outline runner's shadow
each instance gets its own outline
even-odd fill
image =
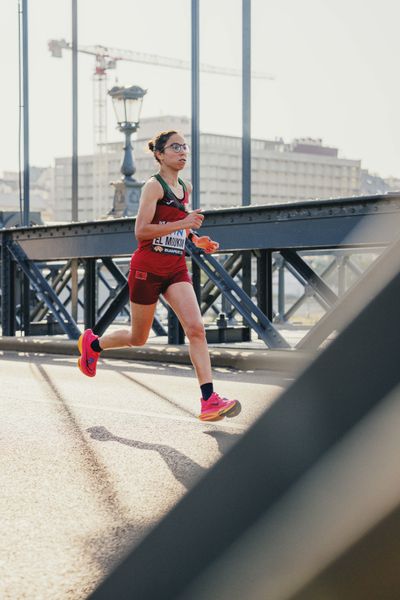
[[[221,454],[225,454],[243,434],[230,433],[222,431],[218,431],[214,430],[215,431],[204,431],[204,434],[208,435],[214,438],[218,444],[218,448]]]
[[[90,427],[86,430],[94,440],[105,442],[112,441],[138,449],[154,451],[158,452],[177,481],[181,483],[186,489],[190,489],[194,484],[206,471],[206,469],[191,459],[174,448],[166,445],[146,443],[114,435],[103,426]]]

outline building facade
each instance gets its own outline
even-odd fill
[[[361,161],[338,157],[338,149],[324,146],[321,139],[300,139],[286,144],[282,139],[272,140],[252,139],[252,191],[251,204],[281,203],[299,200],[336,197],[348,197],[361,194]],[[242,205],[241,188],[241,138],[232,136],[206,133],[200,133],[200,205],[205,209]],[[96,158],[92,155],[79,157],[79,220],[89,220],[105,216],[112,208],[114,189],[110,182],[121,180],[120,168],[123,152],[123,140],[106,145],[102,152],[102,160],[107,162],[107,167],[102,170],[106,177],[101,181],[95,165]],[[144,119],[133,143],[136,168],[135,179],[144,181],[158,169],[152,153],[147,150],[147,142],[157,132],[168,129],[176,129],[183,133],[190,144],[190,122],[189,118],[164,116],[155,118]],[[54,189],[54,215],[56,220],[69,221],[71,217],[71,158],[57,158],[55,162]],[[182,176],[190,180],[190,157]],[[102,198],[96,197],[95,189],[103,189]]]
[[[47,167],[43,168],[31,166],[30,171],[30,212],[40,216],[43,221],[54,221],[54,216],[53,204],[54,192],[53,185],[54,171],[52,167]],[[19,213],[23,210],[20,204],[20,199],[23,195],[23,181],[18,172],[5,171],[0,178],[0,210],[5,214]]]

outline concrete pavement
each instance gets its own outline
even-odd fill
[[[199,408],[199,393],[192,367],[187,364],[166,364],[146,361],[101,359],[97,377],[93,379],[85,378],[76,367],[76,356],[8,352],[3,349],[0,353],[1,467],[0,471],[2,530],[0,545],[0,597],[5,600],[35,599],[78,600],[85,598],[118,559],[154,525],[238,438],[291,380],[289,376],[261,370],[256,371],[236,370],[220,367],[214,369],[216,388],[224,395],[241,398],[243,411],[234,419],[206,424],[196,419]]]

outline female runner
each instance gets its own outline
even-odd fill
[[[199,416],[200,420],[215,421],[227,416],[236,416],[240,411],[240,403],[236,400],[229,400],[218,395],[213,388],[210,358],[202,318],[185,261],[185,242],[187,234],[195,245],[208,253],[216,251],[220,245],[206,236],[198,236],[191,231],[200,229],[204,218],[199,209],[188,213],[187,208],[192,186],[178,177],[179,173],[185,166],[189,149],[182,135],[174,130],[159,133],[148,145],[159,165],[159,172],[150,178],[143,187],[135,228],[135,234],[139,246],[132,256],[128,280],[130,296],[131,318],[131,330],[121,330],[99,337],[89,328],[79,338],[78,345],[81,356],[78,362],[80,370],[89,377],[96,376],[96,365],[101,351],[111,348],[144,345],[147,341],[159,295],[162,294],[177,316],[189,341],[189,352],[201,389],[201,411]]]

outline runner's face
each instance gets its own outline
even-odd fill
[[[187,160],[188,150],[183,150],[182,145],[187,143],[183,136],[177,134],[173,134],[168,140],[165,146],[164,150],[159,156],[162,163],[164,165],[178,171],[184,168],[186,164]],[[181,146],[179,150],[178,151],[172,147],[173,144],[177,144]]]

